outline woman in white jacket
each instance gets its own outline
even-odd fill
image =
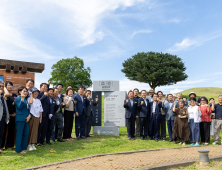
[[[191,145],[198,146],[200,145],[200,128],[201,116],[201,112],[199,106],[196,105],[196,98],[192,97],[190,99],[190,105],[192,106],[188,107],[188,119],[190,130],[190,137]]]

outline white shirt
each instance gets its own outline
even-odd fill
[[[39,99],[34,99],[33,97],[33,102],[34,103],[30,104],[30,113],[35,117],[39,118],[40,116],[40,112],[43,112],[43,110],[41,102]],[[29,104],[30,97],[28,98],[28,102]]]
[[[155,113],[156,106],[157,102],[153,102],[153,108],[152,113]]]
[[[192,107],[188,107],[188,123],[190,119],[194,119],[195,124],[196,123],[199,123],[201,121],[201,117],[202,113],[201,113],[200,108],[198,112],[198,106],[194,106],[191,108]]]
[[[169,102],[170,109],[172,107],[173,103],[174,102]]]
[[[83,94],[82,97],[79,95],[83,103]]]
[[[143,97],[146,107],[147,105],[146,97],[145,100]]]

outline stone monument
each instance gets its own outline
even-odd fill
[[[35,80],[35,73],[42,73],[44,69],[44,64],[39,63],[35,63],[19,61],[10,60],[0,59],[0,80],[1,78],[4,82],[9,81],[11,81],[13,84],[13,93],[17,94],[17,89],[21,86],[26,84],[26,80],[28,79],[32,79]]]
[[[93,132],[94,134],[105,135],[119,135],[119,127],[121,126],[125,126],[125,110],[123,107],[124,100],[126,99],[126,92],[124,91],[119,91],[119,81],[105,80],[107,81],[93,81],[93,93],[91,94],[97,93],[98,96],[98,92],[99,90],[101,96],[103,91],[104,93],[104,127],[100,125],[96,125],[95,121],[93,121],[94,129],[93,127]],[[93,120],[97,119],[95,114]],[[99,113],[101,118],[101,112],[102,108]],[[102,107],[102,105],[98,107]],[[101,122],[101,119],[99,121]]]

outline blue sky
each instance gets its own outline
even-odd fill
[[[47,0],[31,1],[27,0],[15,1],[5,1],[1,0],[0,13],[0,50],[1,58],[6,59],[45,63],[45,71],[41,74],[36,74],[36,87],[42,82],[46,82],[50,78],[51,66],[62,58],[69,58],[75,56],[83,59],[86,67],[90,67],[92,71],[91,76],[92,80],[120,80],[120,90],[126,91],[136,87],[140,89],[149,89],[149,85],[128,80],[121,71],[124,60],[139,52],[146,52],[150,51],[161,52],[166,52],[177,55],[183,59],[187,68],[186,72],[189,77],[186,81],[180,82],[174,85],[158,87],[157,90],[162,90],[166,93],[179,91],[194,87],[222,87],[221,71],[222,58],[221,54],[222,48],[222,10],[221,12],[222,1],[218,0],[210,1],[204,0],[200,1],[182,0],[83,0],[80,1],[76,0]]]

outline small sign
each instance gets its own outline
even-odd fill
[[[93,91],[119,91],[119,81],[107,80],[103,80],[99,81],[93,81]]]

